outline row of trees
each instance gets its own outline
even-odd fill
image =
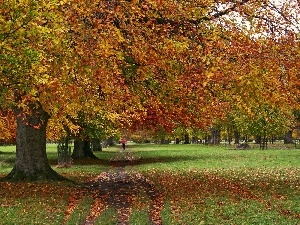
[[[11,131],[16,130],[16,160],[14,168],[7,178],[15,180],[22,179],[62,179],[48,164],[46,153],[46,137],[53,140],[72,136],[84,140],[111,136],[125,129],[132,132],[144,130],[169,133],[181,129],[200,129],[205,130],[220,123],[227,124],[229,130],[237,130],[256,129],[260,131],[283,132],[290,128],[294,119],[293,112],[298,109],[299,75],[299,2],[290,0],[276,4],[272,1],[261,0],[219,1],[202,0],[196,1],[135,0],[129,1],[105,0],[94,1],[84,0],[43,0],[29,1],[2,0],[0,12],[0,92],[1,114],[0,124],[1,138],[7,139],[13,135]],[[17,121],[16,127],[10,121],[12,111]]]

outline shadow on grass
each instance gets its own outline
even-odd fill
[[[0,162],[3,162],[7,164],[14,164],[15,160],[15,157],[16,153],[14,152],[4,152],[0,151]]]
[[[17,153],[13,152],[4,152],[0,151],[0,155],[15,155]]]
[[[160,163],[168,163],[193,160],[199,159],[188,156],[182,156],[178,157],[170,156],[161,156],[159,157],[149,157],[134,159],[127,160],[122,159],[118,160],[102,159],[93,159],[87,158],[89,159],[74,160],[73,165],[94,165],[109,166],[118,167],[131,166],[142,165]],[[57,160],[49,160],[50,165],[55,165],[57,164]]]
[[[139,157],[140,153],[139,152],[135,152],[130,160],[123,159],[125,155],[133,153],[131,152],[115,152],[105,151],[97,153],[98,159],[87,158],[73,161],[73,165],[81,165],[86,166],[91,165],[110,166],[117,167],[146,165],[151,164],[184,162],[185,161],[218,161],[235,157],[236,156],[226,155],[227,156],[216,154],[212,154],[198,155],[196,156],[187,154],[183,155],[181,150],[173,150],[172,153],[176,155],[167,155],[170,154],[167,150],[164,154],[164,152],[160,152],[162,155],[153,156],[153,155]],[[5,162],[4,163],[13,165],[15,161],[15,152],[4,152],[0,151],[0,161]],[[49,164],[53,166],[57,165],[57,156],[54,152],[47,155]],[[122,155],[121,160],[111,160],[115,154]]]
[[[197,158],[194,158],[190,156],[161,156],[157,157],[147,157],[134,160],[130,161],[127,162],[127,164],[131,166],[140,165],[152,164],[159,163],[171,163],[185,161],[195,160]]]
[[[160,156],[158,157],[146,157],[128,160],[123,160],[117,161],[119,160],[112,161],[109,159],[96,159],[88,158],[79,160],[75,160],[73,161],[73,165],[92,165],[113,166],[124,166],[128,165],[129,166],[142,165],[160,163],[168,163],[193,160],[199,159],[199,157],[196,158],[191,156]],[[2,153],[0,152],[0,161],[4,162],[8,164],[14,164],[15,160],[15,153],[3,153],[6,156],[2,157],[1,158]],[[57,159],[55,159],[51,157],[48,161],[50,165],[57,165]],[[12,156],[13,157],[8,157],[8,156]]]

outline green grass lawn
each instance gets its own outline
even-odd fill
[[[285,225],[300,224],[300,150],[289,148],[271,146],[270,150],[261,150],[254,148],[250,150],[230,150],[222,146],[184,145],[159,145],[149,144],[145,145],[129,144],[127,150],[134,159],[125,169],[130,172],[140,173],[154,184],[162,194],[164,205],[161,212],[163,224],[167,225],[180,224],[192,225],[205,224],[272,224]],[[63,224],[68,206],[68,199],[73,194],[78,192],[78,188],[72,184],[64,182],[11,183],[1,182],[0,187],[0,224]],[[125,153],[120,151],[120,146],[112,147],[95,153],[101,160],[75,161],[71,168],[56,168],[57,156],[55,145],[48,145],[47,149],[49,161],[55,170],[66,177],[77,182],[83,182],[111,169],[108,161],[117,154],[120,158],[125,157]],[[149,206],[149,199],[142,191],[135,201],[130,219],[130,224],[141,225],[149,224],[148,214]],[[89,212],[93,199],[87,196],[81,198],[77,206],[70,216],[66,224],[80,224]],[[4,147],[0,145],[0,176],[7,174],[12,168],[15,156],[15,146]],[[97,218],[96,224],[116,224],[116,209],[109,208]]]

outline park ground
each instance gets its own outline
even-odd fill
[[[129,224],[142,225],[150,224],[149,215],[153,209],[151,205],[152,195],[156,196],[162,202],[157,208],[161,216],[162,224],[166,225],[181,224],[191,225],[208,224],[261,224],[296,225],[300,223],[300,150],[293,146],[279,145],[271,145],[268,150],[260,150],[255,146],[248,150],[235,150],[227,146],[181,145],[131,144],[130,143],[126,151],[122,151],[119,145],[105,149],[101,152],[94,152],[100,160],[90,160],[74,161],[70,168],[57,168],[57,157],[56,146],[52,144],[47,145],[47,151],[50,164],[57,172],[77,183],[65,182],[34,182],[0,183],[0,224],[80,224],[91,215],[97,215],[95,224],[116,224],[118,217],[118,205],[112,203],[112,198],[116,199],[118,185],[124,184],[128,188],[132,187],[132,194],[135,198],[129,200],[117,198],[122,203],[130,203],[132,208],[128,216]],[[5,176],[12,168],[15,156],[15,146],[0,146],[0,177]],[[96,200],[103,205],[95,207]],[[96,192],[92,190],[97,183]],[[151,191],[146,190],[151,187]]]

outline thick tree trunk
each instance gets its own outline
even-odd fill
[[[73,160],[74,159],[79,159],[84,158],[83,141],[79,139],[75,139],[74,143],[74,147],[72,155]]]
[[[209,144],[217,145],[220,144],[220,130],[213,128],[211,130],[211,136],[209,138]]]
[[[91,158],[98,159],[97,156],[95,156],[90,147],[90,142],[91,141],[87,140],[76,139],[74,142],[74,149],[72,154],[72,158],[75,159],[80,159]]]
[[[100,139],[94,138],[92,140],[92,151],[102,151],[102,144]]]
[[[114,138],[115,137],[111,137],[106,140],[106,145],[110,146],[114,146],[116,144]]]
[[[285,134],[284,139],[284,144],[292,144],[293,142],[292,131],[289,131]]]
[[[48,162],[46,151],[46,128],[48,120],[48,116],[46,112],[40,107],[34,106],[30,114],[28,114],[20,110],[16,110],[17,120],[16,148],[16,158],[14,167],[10,173],[3,179],[8,180],[15,181],[30,180],[34,181],[37,180],[67,180],[52,169]]]

